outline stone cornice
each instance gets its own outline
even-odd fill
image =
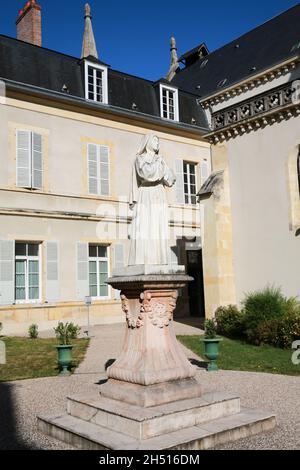
[[[288,84],[277,88],[260,95],[256,96],[237,105],[213,114],[212,120],[214,131],[205,136],[214,144],[242,135],[281,121],[290,119],[292,117],[300,115],[300,99],[293,99],[295,90],[292,82]]]
[[[256,88],[261,85],[272,81],[293,71],[297,66],[300,61],[300,57],[297,55],[282,63],[264,71],[250,77],[231,86],[227,88],[223,88],[218,92],[212,95],[199,100],[199,102],[204,109],[207,109],[213,106],[226,101],[243,93]]]

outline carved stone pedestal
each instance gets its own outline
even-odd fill
[[[122,307],[126,317],[127,324],[126,335],[122,353],[113,365],[107,371],[109,379],[113,379],[110,387],[110,380],[100,393],[111,398],[120,399],[119,387],[115,381],[123,382],[122,389],[125,384],[134,384],[140,387],[141,391],[136,393],[132,393],[132,387],[128,388],[128,397],[122,392],[122,400],[132,404],[140,404],[140,399],[146,386],[150,386],[148,402],[151,394],[156,395],[155,404],[161,399],[161,403],[178,400],[184,387],[177,384],[184,380],[188,388],[190,397],[199,396],[200,392],[198,384],[192,379],[196,372],[194,367],[189,363],[176,339],[173,327],[173,315],[178,295],[178,289],[184,287],[190,278],[183,274],[180,275],[167,275],[135,276],[120,278],[113,278],[108,281],[113,287],[121,290]],[[164,384],[164,387],[160,386],[155,389],[156,384]],[[132,398],[137,394],[137,401]]]
[[[240,398],[224,393],[214,393],[202,395],[200,385],[195,378],[196,370],[188,361],[177,342],[173,328],[173,312],[175,308],[178,294],[178,289],[184,287],[190,278],[183,274],[132,275],[115,277],[108,281],[116,289],[121,290],[122,307],[127,320],[125,341],[121,355],[108,370],[108,382],[99,387],[99,395],[72,397],[67,399],[67,414],[60,416],[38,417],[39,428],[42,432],[82,449],[103,449],[126,450],[205,449],[230,441],[272,429],[276,423],[275,417],[269,414],[240,408]]]

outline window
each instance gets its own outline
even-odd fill
[[[178,90],[173,88],[168,87],[160,84],[160,99],[161,117],[167,119],[175,121],[179,121],[179,116],[178,95]]]
[[[107,283],[109,271],[108,266],[109,266],[108,259],[108,247],[101,245],[89,245],[89,288],[90,296],[94,298],[109,298],[109,288]]]
[[[17,159],[16,157],[17,165],[16,171],[17,177],[17,186],[20,187],[30,189],[42,189],[43,183],[42,145],[42,135],[26,130],[17,130],[16,139],[17,137]]]
[[[86,99],[96,102],[106,104],[108,103],[108,98],[107,75],[107,67],[96,64],[86,61],[85,64],[85,91]]]
[[[40,245],[31,243],[16,243],[15,248],[15,299],[16,303],[39,302],[40,300],[41,285],[40,280]]]
[[[88,158],[88,174],[89,194],[96,195],[109,196],[110,191],[109,178],[110,174],[109,161],[109,147],[103,146],[102,145],[88,144],[88,150],[87,148]]]
[[[196,164],[189,163],[185,162],[183,162],[184,184],[184,191],[185,203],[188,204],[196,205],[197,200],[196,196],[197,192],[196,187]]]

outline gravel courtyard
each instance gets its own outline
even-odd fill
[[[0,430],[0,449],[73,449],[68,446],[45,436],[38,432],[36,418],[37,414],[57,414],[65,412],[66,396],[85,392],[97,391],[99,382],[106,379],[105,369],[107,364],[119,354],[124,333],[124,324],[99,326],[92,329],[92,340],[85,360],[74,375],[69,377],[55,377],[0,384],[0,407],[1,411]],[[205,392],[220,390],[232,392],[241,397],[242,406],[273,412],[277,415],[278,426],[274,431],[223,446],[219,449],[300,449],[300,378],[267,374],[223,371],[209,374],[204,370],[198,369],[197,373]],[[177,334],[199,334],[199,329],[176,322],[175,327]],[[184,348],[187,355],[190,359],[197,360],[195,355]]]

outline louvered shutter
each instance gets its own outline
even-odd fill
[[[118,274],[118,269],[123,268],[124,266],[124,246],[120,244],[113,246],[114,266],[114,272]],[[120,300],[120,295],[121,291],[118,290],[114,290],[114,296],[115,300]]]
[[[100,169],[100,194],[104,196],[109,196],[110,191],[109,184],[109,163],[110,165],[109,158],[109,148],[105,146],[101,146],[99,147]]]
[[[48,303],[58,302],[60,299],[60,294],[59,271],[59,246],[57,242],[47,242],[46,247],[46,263],[47,268],[46,285],[46,299]]]
[[[0,240],[0,305],[8,305],[13,304],[15,299],[14,286],[15,285],[14,278],[15,242],[10,240]]]
[[[32,135],[32,187],[36,189],[42,189],[43,183],[43,173],[42,150],[42,136],[34,132]]]
[[[175,163],[176,183],[176,188],[175,186],[176,192],[176,200],[177,204],[183,204],[185,203],[184,194],[184,186],[183,165],[183,160],[179,159],[176,159]]]
[[[208,161],[204,160],[203,160],[200,165],[200,189],[206,181],[209,176],[209,165]]]
[[[99,167],[98,156],[97,145],[93,144],[88,144],[88,175],[89,189],[89,193],[95,195],[99,194]]]
[[[88,262],[89,264],[88,253],[88,243],[82,243],[78,242],[77,245],[77,290],[76,294],[78,300],[84,301],[85,297],[89,295],[89,269]]]
[[[17,130],[17,136],[16,134],[17,144],[16,169],[17,186],[24,188],[31,188],[31,132],[25,131]]]

